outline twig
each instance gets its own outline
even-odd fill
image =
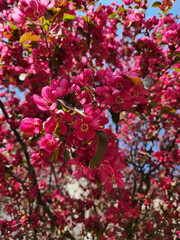
[[[16,137],[17,141],[20,143],[21,147],[26,159],[28,165],[29,171],[32,175],[33,183],[34,186],[37,186],[37,199],[39,204],[43,206],[44,210],[52,220],[55,220],[56,218],[50,210],[46,203],[42,200],[42,198],[38,185],[36,174],[33,166],[30,162],[30,158],[29,154],[27,150],[27,148],[21,137],[19,133],[16,129],[12,128],[11,124],[9,123],[9,119],[10,119],[2,101],[0,99],[0,107],[5,117],[5,118],[9,124],[11,129]]]

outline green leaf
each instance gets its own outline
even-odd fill
[[[87,88],[84,86],[82,86],[80,90],[82,92],[83,91],[87,91]]]
[[[180,68],[178,68],[174,67],[173,70],[179,72],[180,72]]]
[[[77,158],[77,154],[74,152],[71,153],[72,157],[73,158]]]
[[[118,124],[119,123],[120,113],[119,111],[119,113],[115,113],[112,111],[112,107],[109,111],[111,113],[112,119],[115,124]]]
[[[51,8],[51,9],[46,10],[44,16],[46,20],[49,20],[54,19],[52,18],[56,15],[57,11],[55,8]]]
[[[133,8],[138,9],[141,7],[139,5],[134,5],[136,6]]]
[[[169,114],[174,113],[177,111],[170,106],[168,105],[162,105],[161,110],[161,112],[162,114],[167,113]]]
[[[88,34],[84,31],[82,27],[78,27],[77,29],[81,34],[83,36],[87,38],[88,36]]]
[[[154,101],[152,101],[151,100],[150,105],[152,108],[156,108],[158,106],[158,102]]]
[[[18,29],[19,28],[10,21],[6,21],[9,23],[10,23],[10,25],[13,31],[14,30]]]
[[[56,100],[59,101],[62,107],[64,107],[66,109],[71,110],[78,113],[83,116],[85,116],[84,108],[82,104],[76,99],[73,99],[71,103],[67,103],[67,102],[61,99]]]
[[[29,27],[31,31],[33,31],[37,28],[36,24],[32,23],[34,24],[27,24],[28,28]]]
[[[74,15],[68,14],[64,14],[63,17],[63,21],[71,20],[75,20],[76,18],[76,16]]]
[[[59,150],[59,148],[58,148],[53,152],[52,157],[52,162],[56,162],[58,156]]]
[[[51,223],[51,232],[54,233],[55,229],[55,225]]]
[[[108,137],[106,133],[101,131],[97,131],[96,134],[96,149],[95,154],[93,158],[90,163],[90,169],[92,169],[100,164],[104,157],[107,150],[108,142]]]
[[[157,1],[153,3],[151,7],[159,7],[161,4],[161,2]]]
[[[112,14],[108,16],[112,19],[114,19],[116,17],[116,13],[115,12]]]
[[[72,104],[73,98],[74,97],[76,92],[75,91],[69,94],[65,95],[64,100],[68,103],[70,104],[71,102]]]
[[[173,61],[173,65],[174,64],[180,63],[180,57],[178,56],[176,56]]]
[[[90,23],[91,21],[87,16],[83,16],[83,18],[86,22]]]
[[[70,160],[70,155],[69,151],[65,148],[64,152],[63,153],[64,159],[66,162]]]
[[[96,222],[93,227],[93,229],[98,239],[101,239],[101,237],[103,234],[105,229],[103,228],[101,223],[100,222]]]

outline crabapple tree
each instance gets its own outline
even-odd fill
[[[168,13],[176,0],[163,0],[152,3],[147,0],[125,0],[120,4],[105,5],[94,0],[0,0],[0,156],[0,200],[1,204],[0,233],[1,239],[25,239],[44,240],[66,239],[79,240],[83,239],[112,240],[123,239],[158,240],[162,239],[175,240],[180,239],[179,223],[180,205],[180,183],[178,179],[180,168],[180,56],[180,25],[177,16]],[[147,17],[147,7],[159,8],[159,16]]]

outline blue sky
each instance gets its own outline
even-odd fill
[[[158,16],[159,11],[160,13],[159,8],[153,8],[151,7],[154,2],[155,2],[158,0],[153,0],[149,0],[148,2],[148,6],[149,6],[146,13],[147,17],[149,16],[151,17],[155,15],[156,16]],[[180,17],[180,0],[176,0],[176,2],[175,2],[173,7],[169,12],[169,13],[173,13],[173,15],[179,15]],[[100,2],[102,3],[100,4],[109,5],[111,4],[112,0],[101,0]],[[114,0],[112,1],[118,3],[119,4],[123,4],[123,1],[121,0]],[[157,1],[159,1],[163,1],[161,0],[159,0]]]

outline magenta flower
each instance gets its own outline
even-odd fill
[[[13,12],[12,17],[18,27],[22,27],[26,21],[26,17],[25,16],[21,10],[19,8],[15,7]]]
[[[124,91],[128,92],[131,87],[131,84],[129,80],[120,75],[117,75],[119,73],[117,73],[116,72],[116,76],[111,79],[107,82],[107,84],[111,89],[112,91],[116,90],[116,89],[120,91]]]
[[[44,126],[45,130],[47,133],[51,133],[54,132],[57,125],[57,123],[60,129],[60,134],[65,134],[67,131],[67,127],[64,123],[63,121],[68,122],[73,122],[73,118],[71,114],[67,112],[65,112],[62,110],[57,110],[55,114],[50,117],[45,121],[45,125]]]
[[[96,134],[95,130],[98,129],[99,125],[99,122],[97,118],[93,119],[93,117],[89,116],[88,116],[84,118],[82,122],[80,119],[78,119],[75,121],[75,129],[76,129],[75,133],[76,137],[80,140],[86,139],[89,140],[93,138],[94,136],[95,138],[95,132]]]
[[[106,99],[111,95],[111,91],[110,91],[109,87],[105,86],[101,87],[96,87],[95,92],[98,96],[97,97],[98,100],[103,103],[106,103]]]
[[[104,187],[105,191],[109,193],[109,191],[110,193],[113,187],[113,177],[109,177],[107,181],[105,182]]]
[[[115,171],[113,176],[110,176],[106,179],[108,180],[104,183],[104,187],[106,191],[107,192],[111,192],[111,191],[113,187],[113,183],[115,179],[115,182],[119,189],[120,187],[120,189],[124,188],[125,184],[123,180],[121,179],[124,177],[122,173],[118,171]]]
[[[58,146],[58,141],[50,134],[49,133],[45,134],[45,136],[40,140],[39,144],[42,149],[44,149],[49,152],[52,152],[56,150]]]
[[[115,181],[119,189],[120,187],[120,189],[124,188],[125,184],[125,183],[122,178],[124,178],[124,176],[121,172],[117,171],[115,171],[114,176]]]
[[[112,108],[113,112],[115,112],[116,113],[121,111],[122,110],[126,110],[132,107],[132,102],[130,93],[127,91],[128,92],[122,91],[120,91],[116,89],[117,90],[114,90],[112,94],[107,100],[108,104],[113,107]]]
[[[112,168],[117,170],[115,171],[119,170],[123,170],[126,166],[125,162],[124,161],[126,158],[126,154],[123,152],[119,152],[114,158],[111,162],[111,166],[114,167]]]
[[[69,83],[67,79],[65,78],[64,78],[59,81],[55,79],[52,79],[51,82],[50,86],[53,90],[57,92],[58,97],[62,98],[63,97],[67,94],[69,87]]]
[[[24,13],[24,15],[34,21],[35,21],[42,16],[43,16],[47,7],[47,5],[49,1],[47,0],[20,0],[19,6],[20,10]]]
[[[72,174],[74,178],[78,180],[79,180],[84,174],[89,181],[90,179],[90,169],[86,165],[82,163],[77,159],[71,159],[67,164],[68,166],[75,165],[76,165],[75,168],[75,169]]]
[[[148,92],[146,89],[140,86],[133,86],[130,91],[132,99],[133,104],[143,104],[147,103],[147,99],[148,100],[146,96]]]
[[[28,118],[24,118],[21,122],[20,127],[21,131],[25,132],[26,134],[31,135],[39,134],[42,130],[42,122],[41,120],[37,118],[33,118],[27,117]]]
[[[54,111],[57,105],[56,101],[57,99],[57,95],[56,91],[53,91],[50,87],[46,86],[47,87],[43,87],[41,92],[42,98],[39,96],[35,94],[33,96],[34,101],[39,109],[43,111],[49,110]]]
[[[65,125],[60,117],[57,117],[53,115],[54,116],[49,117],[46,121],[45,124],[44,128],[45,126],[45,130],[47,133],[51,133],[55,131],[57,125],[57,123],[60,129],[60,134],[62,135],[66,133],[67,133],[67,126]]]
[[[96,175],[97,176],[99,180],[103,183],[107,182],[109,179],[109,177],[112,177],[114,173],[114,171],[110,164],[106,163],[103,163],[103,161],[100,165],[92,169],[91,174],[91,178],[94,179],[95,179]]]

